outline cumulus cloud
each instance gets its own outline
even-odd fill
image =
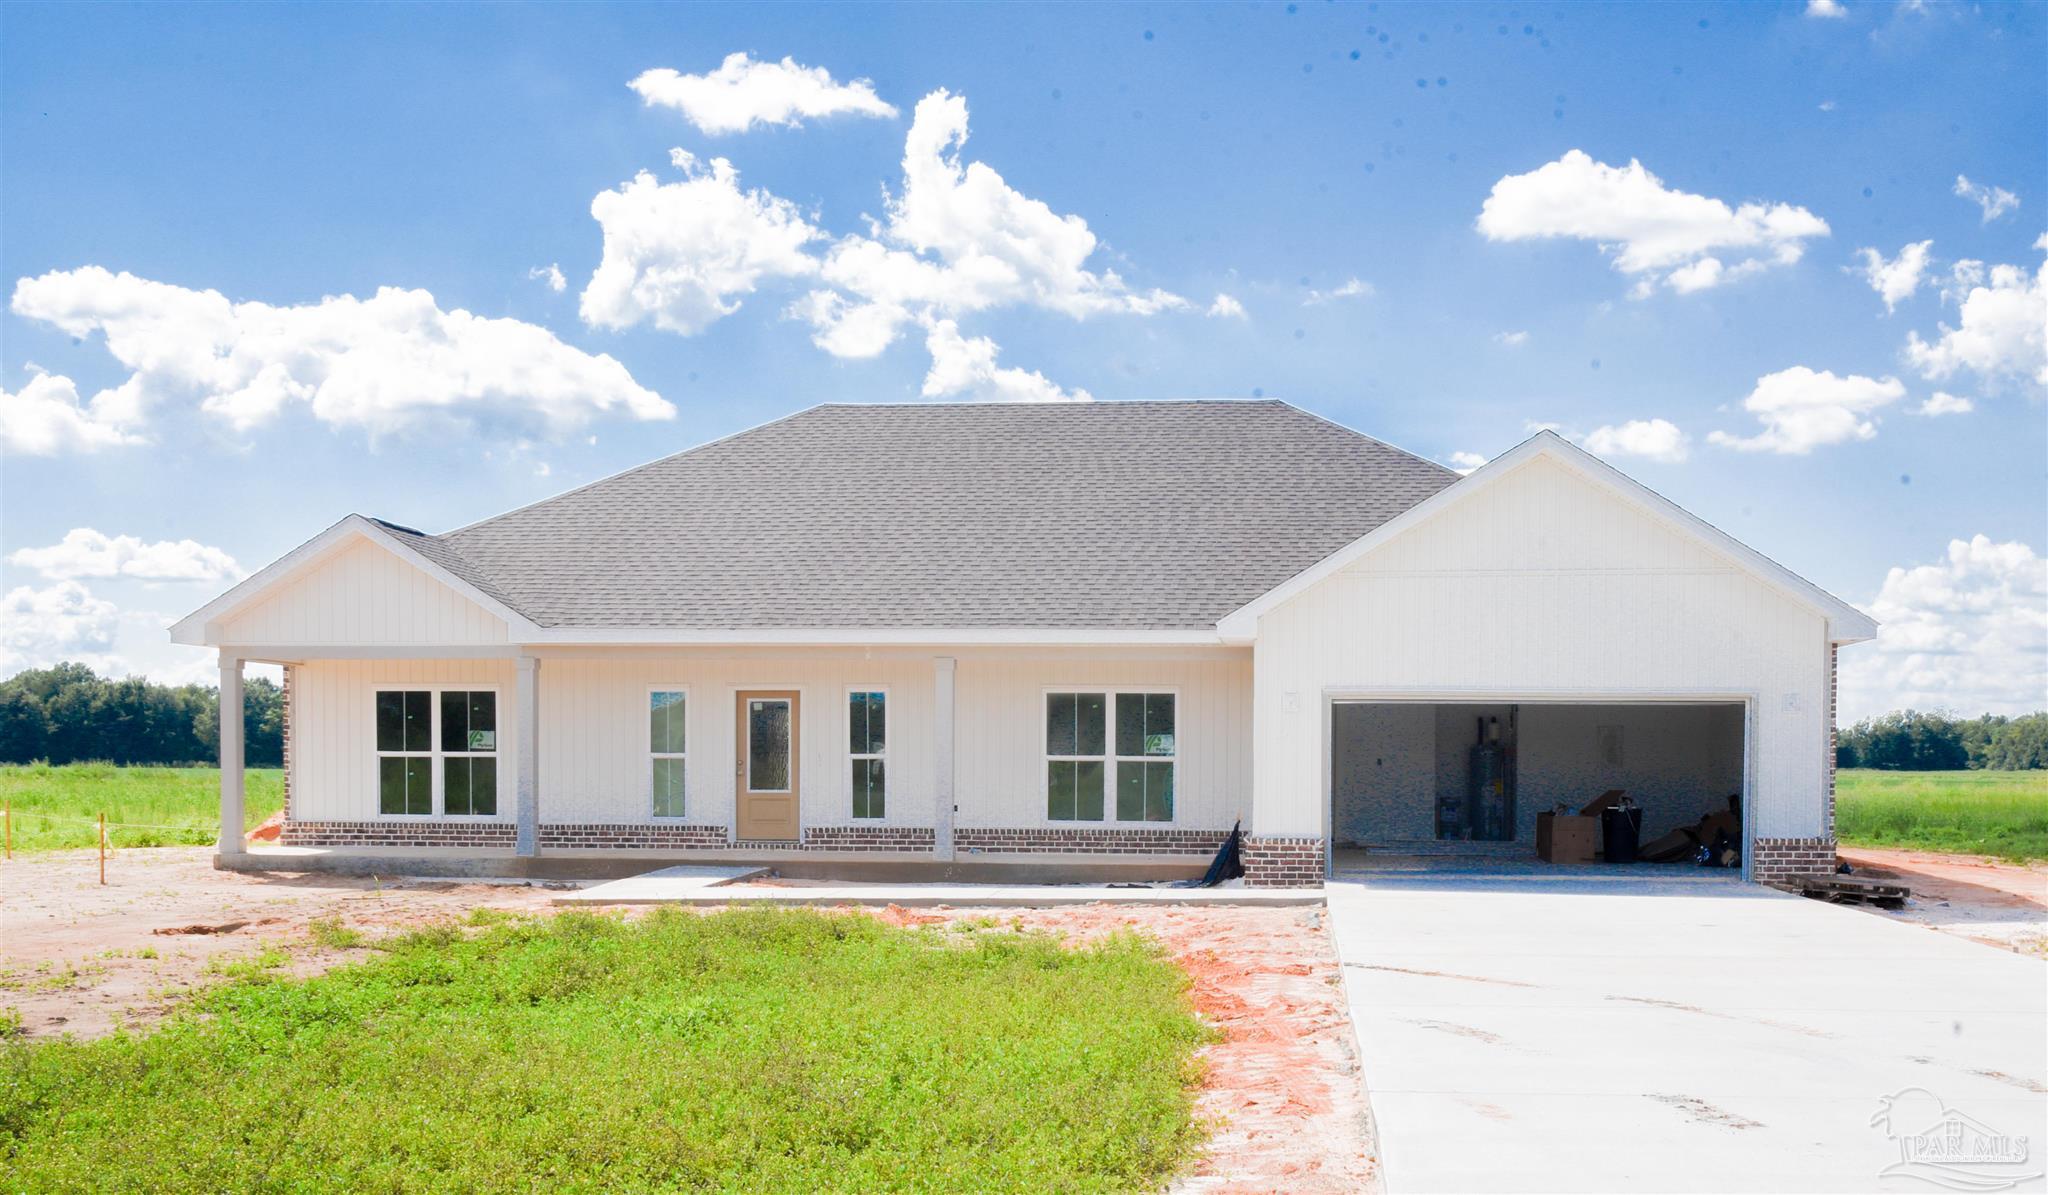
[[[1805,208],[1783,203],[1746,202],[1734,208],[1721,200],[1671,189],[1634,159],[1625,168],[1605,165],[1574,149],[1557,160],[1528,173],[1503,177],[1494,185],[1477,221],[1478,232],[1494,242],[1567,237],[1592,241],[1613,258],[1615,268],[1638,279],[1633,294],[1645,296],[1660,282],[1682,292],[1703,290],[1761,270],[1799,261],[1807,238],[1829,235],[1828,225]]]
[[[1883,300],[1888,312],[1895,310],[1897,304],[1916,292],[1930,263],[1929,254],[1933,243],[1931,239],[1905,245],[1894,258],[1888,261],[1874,248],[1857,249],[1857,255],[1862,261],[1862,276]]]
[[[215,291],[198,291],[90,266],[17,281],[11,310],[79,338],[101,332],[109,353],[133,373],[80,409],[68,382],[40,396],[84,411],[88,422],[129,436],[165,401],[196,400],[202,410],[241,432],[268,422],[293,404],[302,404],[323,422],[385,434],[437,418],[566,429],[616,411],[641,419],[669,418],[675,408],[634,381],[619,361],[578,351],[537,325],[440,309],[429,292],[386,287],[367,300],[344,295],[296,306],[231,301]],[[9,435],[57,448],[103,446],[108,433],[84,433],[45,400],[36,421],[8,415]]]
[[[215,582],[238,579],[245,574],[226,551],[191,540],[146,542],[137,537],[125,535],[109,536],[92,528],[74,528],[59,543],[47,547],[18,549],[6,557],[9,563],[35,570],[48,579],[120,578],[150,582]]]
[[[2022,542],[1997,543],[1982,535],[1949,543],[1945,560],[1890,569],[1874,601],[1864,608],[1882,624],[1876,641],[1842,650],[1839,684],[1844,722],[1898,708],[1946,708],[1970,715],[1985,712],[2018,714],[2039,709],[2048,690],[2048,563]]]
[[[1246,310],[1239,300],[1226,293],[1218,293],[1206,311],[1210,317],[1248,319]]]
[[[1523,346],[1530,340],[1530,333],[1524,330],[1506,331],[1497,333],[1493,336],[1493,340],[1500,345],[1511,348],[1518,348]]]
[[[921,388],[925,398],[971,398],[975,400],[1025,402],[1087,401],[1093,397],[1084,390],[1066,391],[1038,372],[996,366],[997,346],[987,337],[964,337],[953,320],[937,320],[927,332],[926,345],[933,361]]]
[[[560,293],[566,290],[567,280],[557,263],[551,263],[544,267],[534,267],[528,271],[527,279],[544,281],[550,290],[556,293]]]
[[[108,448],[142,442],[142,437],[132,429],[138,414],[116,394],[104,393],[92,404],[83,403],[71,378],[44,373],[32,377],[18,392],[0,391],[0,452],[13,455],[46,456],[93,452]]]
[[[1708,435],[1712,443],[1745,451],[1763,451],[1791,455],[1806,455],[1817,447],[1873,438],[1877,432],[1873,412],[1905,396],[1905,386],[1895,377],[1876,379],[1855,375],[1837,376],[1830,372],[1797,366],[1761,377],[1741,406],[1762,421],[1763,431],[1747,438],[1716,431]]]
[[[1811,18],[1838,19],[1847,17],[1847,9],[1837,0],[1808,0],[1804,15]]]
[[[1450,453],[1446,463],[1461,475],[1467,475],[1487,463],[1490,458],[1480,454],[1467,451],[1455,451]]]
[[[791,203],[760,189],[742,191],[733,165],[722,157],[703,163],[685,150],[674,149],[670,158],[683,175],[682,181],[663,183],[644,170],[618,189],[598,194],[590,207],[603,232],[603,257],[581,297],[580,312],[587,324],[619,330],[649,318],[659,328],[690,335],[739,309],[741,296],[752,293],[764,278],[812,276],[819,267],[805,247],[822,236]]]
[[[1304,305],[1318,305],[1342,299],[1370,297],[1374,292],[1374,288],[1366,282],[1354,276],[1329,291],[1311,289],[1304,300]]]
[[[1660,418],[1632,420],[1616,425],[1597,427],[1584,438],[1583,445],[1589,451],[1602,457],[1637,457],[1662,463],[1683,463],[1689,455],[1689,437],[1671,422]]]
[[[1999,187],[1974,184],[1964,175],[1958,174],[1953,189],[1955,195],[1975,203],[1979,206],[1982,213],[1981,223],[1987,224],[2018,207],[2020,199],[2012,192]]]
[[[10,675],[27,668],[45,667],[64,661],[82,662],[109,673],[120,665],[113,651],[121,619],[114,603],[94,597],[85,586],[68,579],[42,589],[21,586],[9,591],[0,602],[0,675]]]
[[[1945,392],[1936,391],[1920,405],[1911,409],[1911,413],[1931,417],[1954,414],[1965,414],[1974,411],[1974,403],[1969,398],[1956,396]]]
[[[1953,272],[1954,288],[1944,294],[1960,300],[1957,325],[1940,324],[1940,334],[1931,344],[1912,331],[1906,346],[1906,359],[1927,379],[1941,381],[1965,370],[1973,372],[1990,388],[2010,379],[2048,387],[2048,261],[2030,275],[2022,266],[1998,265],[1987,272],[1979,261],[1958,262]],[[2048,245],[2047,235],[2035,247]]]
[[[843,114],[887,118],[897,116],[897,109],[879,98],[870,81],[862,78],[839,84],[825,68],[805,67],[786,56],[779,63],[753,59],[746,51],[729,54],[716,71],[690,76],[669,68],[649,69],[628,83],[647,106],[678,110],[701,131],[712,136],[743,132],[757,124],[798,127],[802,118],[819,118]]]

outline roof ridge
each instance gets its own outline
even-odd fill
[[[1309,418],[1344,431],[1456,477],[1464,476],[1443,463],[1401,447],[1390,442],[1355,429],[1315,412],[1285,400],[1271,400]]]

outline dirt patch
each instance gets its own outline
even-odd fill
[[[1913,892],[1903,909],[1884,910],[1866,906],[1853,906],[1881,916],[1917,924],[2034,957],[2048,957],[2048,863],[2014,864],[1987,857],[1904,850],[1865,848],[1840,848],[1839,857],[1862,875],[1904,882]]]

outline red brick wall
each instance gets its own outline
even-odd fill
[[[1245,840],[1243,858],[1246,871],[1246,885],[1252,887],[1322,887],[1324,882],[1325,856],[1323,839],[1315,837],[1249,837]]]
[[[724,826],[680,823],[565,823],[553,824],[543,823],[538,828],[538,844],[541,849],[661,849],[684,850],[724,849],[728,842],[728,833]]]
[[[285,821],[280,838],[282,845],[332,847],[455,847],[512,849],[515,845],[516,827],[510,822],[411,821],[406,820],[301,822]]]
[[[802,849],[816,851],[913,851],[930,852],[936,850],[936,834],[932,828],[858,824],[850,825],[806,828],[803,832]]]
[[[1009,829],[993,828],[964,828],[955,830],[955,847],[958,854],[1028,854],[1045,853],[1143,855],[1176,853],[1187,854],[1213,854],[1228,836],[1228,830],[1202,830],[1165,828],[1040,828]]]
[[[1836,865],[1835,843],[1832,838],[1757,839],[1753,846],[1752,878],[1757,882],[1768,883],[1798,875],[1833,872]]]
[[[291,817],[292,773],[292,691],[295,668],[288,664],[283,666],[283,676],[281,690],[281,721],[284,815],[287,820]]]

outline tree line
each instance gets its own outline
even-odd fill
[[[168,686],[137,678],[101,678],[87,664],[63,663],[50,668],[26,670],[0,683],[0,763],[48,762],[54,764],[89,761],[128,764],[177,765],[218,764],[218,689],[203,685]],[[281,767],[283,750],[283,694],[279,684],[257,676],[244,681],[245,762],[252,767]]]
[[[2017,770],[2048,768],[2048,711],[2013,717],[1989,714],[1965,721],[1941,713],[1906,710],[1864,720],[1837,732],[1837,766],[1909,771],[1978,769]]]

